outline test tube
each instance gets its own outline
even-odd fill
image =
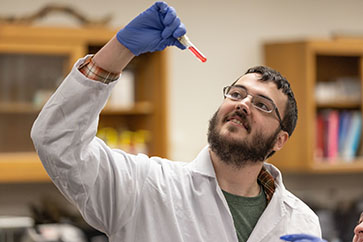
[[[185,46],[188,49],[203,63],[207,61],[207,59],[195,46],[189,39],[186,35],[184,35],[178,38],[179,42]]]

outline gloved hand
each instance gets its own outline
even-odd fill
[[[185,27],[177,16],[175,10],[164,2],[156,2],[149,8],[135,18],[127,25],[117,33],[117,37],[118,41],[131,51],[136,56],[148,52],[152,52],[162,50],[169,46],[174,45],[181,49],[185,49],[185,46],[180,43],[177,39],[186,33]]]
[[[286,241],[303,242],[327,242],[327,241],[318,237],[306,234],[289,234],[287,235],[281,236],[280,239]]]

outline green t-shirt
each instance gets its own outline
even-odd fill
[[[246,242],[250,235],[258,220],[266,207],[267,203],[266,196],[261,185],[261,191],[259,195],[255,197],[246,197],[234,195],[227,192],[223,191],[223,193],[226,199],[234,221],[234,225],[236,229],[237,233],[238,241],[241,242]]]

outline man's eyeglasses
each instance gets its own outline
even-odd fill
[[[277,107],[273,102],[272,100],[266,97],[258,95],[254,96],[249,94],[245,88],[242,86],[238,85],[234,85],[232,86],[227,86],[223,88],[223,93],[225,98],[228,98],[234,101],[241,101],[247,97],[249,95],[252,97],[251,101],[253,106],[260,111],[267,113],[271,113],[275,110],[277,116],[280,124],[281,129],[283,129],[283,127],[281,117]]]

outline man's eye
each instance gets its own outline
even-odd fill
[[[255,102],[255,104],[254,102],[255,106],[262,110],[269,111],[271,110],[268,105],[262,102]]]
[[[234,98],[239,99],[242,97],[240,93],[236,91],[232,91],[234,92],[230,92],[230,96]]]

